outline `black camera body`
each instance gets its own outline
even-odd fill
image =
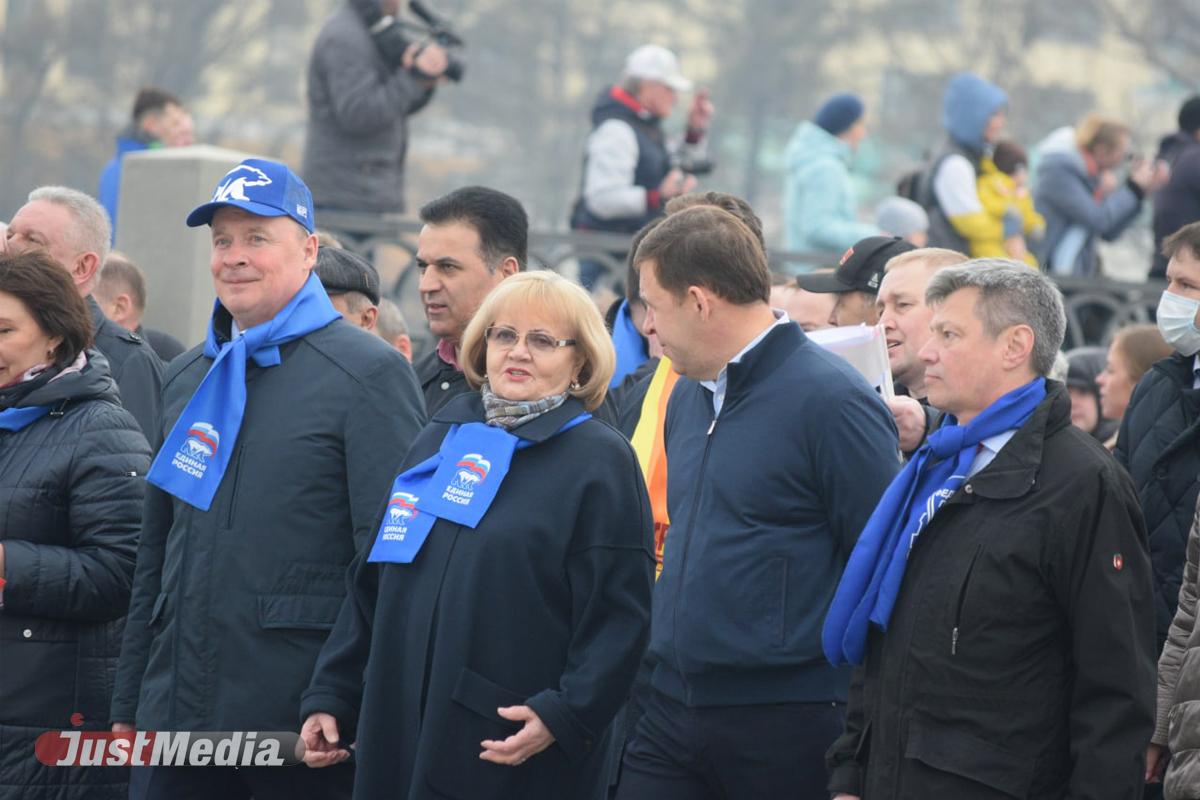
[[[352,6],[366,25],[376,47],[384,61],[393,69],[403,67],[403,55],[414,40],[409,36],[410,32],[431,40],[447,50],[448,64],[443,74],[450,80],[457,82],[462,81],[466,66],[464,61],[450,53],[451,49],[464,47],[465,42],[453,29],[450,23],[433,12],[419,0],[410,0],[409,9],[422,21],[423,25],[408,23],[383,15],[377,0],[350,0]],[[409,69],[419,77],[429,78],[414,67]]]

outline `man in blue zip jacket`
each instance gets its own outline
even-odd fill
[[[705,800],[712,797],[825,797],[824,753],[840,732],[850,672],[829,666],[821,652],[821,625],[841,571],[871,510],[899,468],[897,433],[886,406],[850,364],[809,341],[799,327],[769,307],[770,278],[763,249],[746,226],[722,208],[696,207],[671,215],[644,239],[635,256],[647,312],[645,332],[656,333],[681,378],[671,398],[665,422],[671,531],[654,597],[650,654],[655,663],[650,694],[625,756],[618,800]]]

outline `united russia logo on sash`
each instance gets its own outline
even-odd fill
[[[400,491],[394,493],[389,500],[383,525],[382,538],[386,541],[403,541],[407,533],[410,523],[419,513],[416,504],[419,498],[411,493]]]
[[[458,460],[455,473],[443,493],[443,499],[461,505],[468,505],[473,498],[476,487],[486,479],[492,464],[479,453],[467,453]]]
[[[189,427],[186,438],[172,459],[172,466],[184,473],[198,479],[203,477],[211,461],[218,451],[220,440],[219,432],[209,423],[200,421],[194,423]]]

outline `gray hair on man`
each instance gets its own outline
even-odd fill
[[[43,186],[32,190],[28,196],[28,202],[44,201],[66,208],[71,215],[74,225],[68,236],[78,253],[92,252],[98,256],[99,263],[103,264],[109,252],[111,239],[111,225],[107,212],[97,200],[82,191],[62,186]]]
[[[938,304],[957,291],[970,288],[979,289],[976,312],[987,335],[994,339],[1006,329],[1016,325],[1028,325],[1035,335],[1030,364],[1037,374],[1044,377],[1051,374],[1056,356],[1064,340],[1066,328],[1066,316],[1061,292],[1055,284],[1039,272],[1020,262],[997,258],[983,258],[969,261],[957,266],[947,267],[934,274],[926,288],[926,305]]]
[[[384,296],[378,306],[379,311],[376,326],[377,333],[383,338],[390,343],[398,336],[408,334],[408,327],[401,311],[394,301]]]

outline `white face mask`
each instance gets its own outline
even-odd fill
[[[1200,301],[1189,299],[1164,290],[1157,309],[1157,325],[1165,341],[1181,354],[1191,357],[1200,351],[1200,332],[1195,323],[1196,316],[1200,311]]]

